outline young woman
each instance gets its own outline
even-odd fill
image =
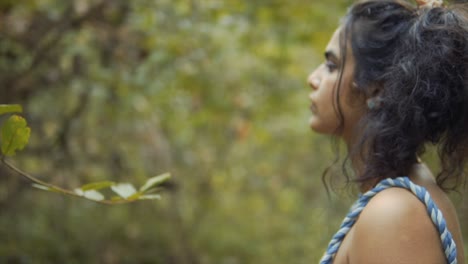
[[[446,263],[464,263],[463,241],[456,211],[444,192],[464,182],[463,169],[468,153],[468,21],[460,6],[447,7],[436,1],[418,3],[418,8],[406,2],[391,0],[373,0],[358,3],[352,6],[342,24],[333,35],[325,51],[325,61],[307,78],[312,91],[310,95],[312,115],[309,126],[316,132],[335,135],[343,139],[347,146],[349,159],[362,194],[345,219],[320,263],[378,264],[421,263],[427,264]],[[418,155],[422,154],[426,143],[438,144],[441,163],[441,172],[434,176],[424,163],[419,161]]]

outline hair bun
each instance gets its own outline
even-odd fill
[[[428,8],[441,7],[443,4],[443,0],[416,0],[417,3],[419,8]]]

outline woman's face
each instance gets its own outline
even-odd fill
[[[311,103],[311,107],[312,115],[309,120],[310,127],[316,132],[326,134],[335,134],[340,123],[339,117],[333,105],[334,97],[334,90],[338,89],[337,85],[339,81],[341,65],[343,61],[339,43],[341,27],[335,31],[326,48],[325,53],[325,62],[318,66],[308,77],[308,83],[312,90],[309,96]],[[363,114],[366,110],[364,101],[354,94],[352,85],[353,81],[354,65],[354,60],[349,47],[347,51],[344,70],[342,74],[342,81],[339,90],[339,104],[342,110],[344,122],[342,134],[338,135],[344,137],[351,136],[355,126]]]

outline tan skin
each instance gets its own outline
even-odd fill
[[[376,195],[367,205],[347,235],[334,259],[334,264],[420,264],[439,264],[446,263],[438,231],[427,214],[425,205],[419,201],[415,195],[403,188],[389,188]],[[326,61],[309,75],[308,83],[312,89],[310,96],[312,116],[309,121],[311,129],[317,132],[325,134],[334,134],[339,123],[339,119],[333,108],[333,91],[340,75],[340,55],[339,40],[340,28],[337,28],[326,48]],[[436,183],[433,175],[424,163],[415,163],[408,176],[414,183],[426,188],[444,216],[448,227],[456,243],[458,252],[457,259],[459,264],[464,264],[463,241],[456,211],[447,196]],[[350,148],[354,142],[356,125],[367,109],[365,98],[355,96],[352,91],[354,59],[348,47],[346,62],[344,69],[340,93],[340,105],[343,111],[344,123],[343,132],[339,135]],[[362,162],[353,160],[353,169],[359,173]],[[365,192],[377,183],[373,182],[363,187],[360,191]]]

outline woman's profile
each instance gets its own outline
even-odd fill
[[[463,172],[468,154],[468,21],[462,5],[446,6],[439,1],[418,1],[417,7],[405,1],[387,0],[369,0],[353,5],[332,37],[325,50],[325,61],[309,75],[311,110],[310,127],[316,132],[337,136],[345,142],[355,181],[359,186],[362,194],[350,211],[337,233],[333,238],[320,263],[380,264],[417,263],[464,263],[463,241],[456,211],[445,191],[457,188],[465,181]],[[438,144],[441,171],[433,174],[418,156],[424,153],[426,144]]]

